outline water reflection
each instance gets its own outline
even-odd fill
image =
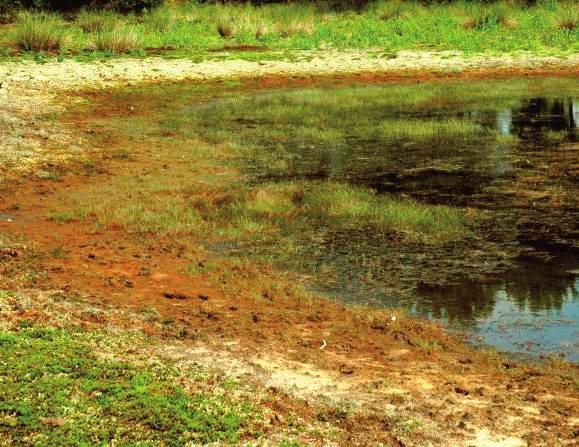
[[[494,306],[499,296],[505,297],[521,311],[526,310],[533,314],[538,314],[551,311],[560,311],[566,301],[579,299],[579,274],[572,268],[576,266],[576,259],[569,258],[564,262],[552,262],[547,263],[529,262],[521,262],[518,268],[501,277],[500,281],[488,284],[474,283],[463,283],[459,285],[435,290],[420,290],[421,301],[417,301],[414,309],[417,313],[438,319],[443,319],[453,323],[468,325],[492,314]]]
[[[566,131],[568,141],[576,141],[577,117],[577,106],[573,99],[569,98],[533,98],[524,102],[521,108],[514,113],[511,119],[512,133],[526,140],[545,139],[549,135],[544,131],[553,131],[557,132]]]

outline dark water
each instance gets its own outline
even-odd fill
[[[435,145],[412,141],[396,142],[362,140],[354,134],[341,147],[295,147],[290,167],[282,172],[255,172],[265,179],[288,178],[330,179],[371,187],[379,192],[414,198],[420,201],[488,211],[494,217],[490,225],[496,225],[497,248],[518,253],[502,270],[498,258],[483,250],[476,263],[472,263],[473,256],[453,255],[449,247],[434,248],[437,261],[433,266],[431,253],[422,255],[420,246],[390,248],[387,235],[379,235],[361,226],[334,234],[321,223],[318,237],[309,245],[306,264],[308,269],[318,273],[330,265],[335,273],[318,289],[351,302],[404,307],[412,313],[448,323],[453,328],[469,332],[474,340],[513,353],[531,354],[556,353],[579,362],[579,209],[576,201],[561,198],[561,203],[553,204],[553,191],[560,191],[564,198],[579,194],[578,172],[579,102],[569,97],[529,98],[517,107],[493,111],[439,109],[421,113],[426,117],[455,118],[474,121],[498,131],[503,137],[492,141],[437,141]],[[422,267],[423,272],[437,270],[445,271],[445,284],[419,279],[410,291],[399,286]],[[464,280],[468,272],[484,274],[488,264],[488,278],[484,282]],[[420,120],[420,115],[409,110],[408,117]]]

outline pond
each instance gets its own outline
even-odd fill
[[[162,179],[148,172],[138,187],[152,186],[149,194],[161,194],[155,207],[162,210],[169,192],[179,206],[179,224],[205,240],[206,246],[218,254],[261,260],[301,274],[309,288],[335,299],[354,304],[403,308],[413,314],[448,324],[452,330],[466,331],[474,343],[487,344],[516,355],[558,354],[579,361],[579,101],[579,80],[558,78],[527,78],[493,81],[453,81],[364,84],[349,82],[263,88],[258,82],[226,83],[217,86],[180,85],[149,88],[127,94],[128,103],[162,104],[152,129],[148,121],[133,121],[128,131],[136,137],[143,131],[157,139],[168,156],[182,161]]]
[[[429,110],[403,112],[414,119],[459,119],[477,123],[497,131],[504,140],[469,140],[445,138],[441,148],[441,141],[414,141],[368,140],[349,134],[345,144],[315,149],[304,145],[289,146],[294,156],[290,168],[281,173],[261,169],[254,171],[263,178],[307,178],[340,180],[370,187],[379,192],[413,197],[424,202],[490,210],[498,228],[507,229],[518,254],[504,273],[490,276],[493,281],[461,281],[461,262],[440,263],[439,268],[457,273],[449,285],[419,283],[414,293],[404,293],[395,277],[403,281],[405,267],[420,260],[400,249],[398,266],[387,251],[390,244],[361,222],[358,227],[335,233],[321,225],[317,236],[323,241],[310,248],[306,263],[312,272],[329,263],[337,272],[332,282],[318,283],[317,289],[349,302],[403,307],[416,314],[445,322],[453,328],[466,330],[476,336],[475,340],[493,345],[504,351],[529,354],[556,352],[579,361],[579,258],[577,250],[577,226],[579,213],[575,203],[557,208],[538,206],[534,202],[552,200],[545,191],[553,187],[567,194],[578,194],[577,183],[579,105],[572,96],[524,97],[516,107],[478,110],[475,103],[466,110],[454,110],[441,104]],[[574,170],[567,179],[565,170],[545,175],[551,164],[560,165],[563,157],[565,166],[574,165]],[[531,192],[528,197],[513,197],[519,187],[521,196]],[[528,247],[533,256],[523,250]],[[530,184],[524,177],[532,177]]]
[[[312,288],[350,303],[403,307],[411,313],[447,323],[451,328],[468,331],[473,341],[488,344],[507,352],[527,354],[557,353],[579,361],[579,277],[578,232],[579,112],[578,83],[573,81],[548,89],[541,82],[525,81],[525,85],[490,83],[467,83],[439,86],[361,86],[261,92],[221,101],[194,113],[227,113],[224,120],[234,128],[243,144],[257,148],[238,160],[255,184],[293,180],[345,182],[384,194],[465,210],[477,209],[489,219],[480,228],[481,238],[459,248],[449,244],[428,247],[417,243],[393,244],[391,234],[377,231],[362,220],[345,228],[336,229],[322,218],[312,218],[312,233],[304,237],[300,254],[304,271],[316,274]],[[242,250],[263,252],[264,248],[246,247]],[[338,101],[326,99],[338,95]]]

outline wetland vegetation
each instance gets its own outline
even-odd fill
[[[576,80],[558,78],[460,83],[432,83],[252,90],[235,83],[223,84],[218,93],[202,87],[175,85],[116,93],[121,121],[116,121],[114,145],[133,155],[145,137],[153,152],[141,156],[180,161],[175,166],[126,172],[104,185],[68,195],[63,210],[48,215],[59,222],[79,219],[93,223],[95,230],[120,227],[142,238],[152,234],[189,242],[193,266],[200,252],[216,249],[223,254],[265,261],[315,276],[322,289],[354,302],[422,307],[416,293],[467,281],[486,280],[515,267],[518,256],[547,256],[544,251],[532,248],[533,244],[557,244],[575,250],[573,223],[577,215],[573,160],[576,153],[576,117],[571,100],[578,90]],[[526,111],[528,98],[548,98],[545,123]],[[463,323],[472,317],[447,301],[445,317]],[[527,183],[527,178],[536,178],[548,155],[553,171],[543,173],[542,187]],[[123,107],[135,109],[135,116],[124,116]],[[546,131],[561,133],[561,138],[553,140]],[[576,291],[571,293],[571,302],[576,302]],[[563,115],[548,115],[560,109]]]
[[[579,137],[577,4],[571,1],[337,2],[253,4],[147,0],[0,0],[0,109],[0,446],[142,445],[347,446],[566,445],[576,440],[579,307]]]

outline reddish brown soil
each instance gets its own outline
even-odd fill
[[[61,203],[54,197],[107,181],[111,176],[144,169],[160,169],[163,162],[137,156],[134,161],[112,161],[100,156],[95,160],[104,173],[87,176],[68,173],[60,182],[34,181],[8,189],[0,197],[0,213],[12,214],[14,222],[0,222],[0,232],[25,242],[32,249],[13,260],[12,271],[31,267],[48,275],[35,287],[56,288],[77,293],[93,305],[128,309],[136,313],[152,307],[160,314],[156,322],[148,324],[141,320],[113,322],[126,327],[139,326],[152,336],[183,340],[193,344],[204,342],[218,347],[233,341],[236,347],[227,354],[249,359],[257,357],[285,359],[293,364],[306,364],[329,374],[335,383],[342,381],[352,388],[352,400],[364,401],[374,410],[365,416],[358,415],[339,424],[351,437],[342,445],[373,445],[378,441],[390,444],[401,441],[391,434],[392,427],[380,415],[381,409],[391,404],[410,411],[435,424],[439,432],[421,434],[417,439],[434,442],[447,430],[451,446],[472,438],[482,426],[495,433],[519,436],[536,445],[560,445],[576,441],[577,394],[573,378],[577,367],[552,365],[550,370],[503,360],[472,350],[436,326],[400,316],[393,322],[391,312],[348,307],[321,299],[305,300],[291,288],[292,277],[260,263],[241,267],[223,262],[222,267],[229,275],[205,274],[190,277],[183,273],[188,262],[183,257],[178,243],[153,237],[140,241],[120,228],[96,232],[88,224],[74,221],[62,224],[48,219],[47,214]],[[124,103],[106,97],[98,118],[118,119],[124,113],[146,113],[146,107],[128,110]],[[394,80],[416,81],[437,78],[426,74],[417,79],[396,75],[366,75],[340,78],[337,82],[382,82]],[[277,77],[254,81],[262,87],[313,84],[313,79],[284,80]],[[453,79],[485,78],[488,72],[458,73]],[[80,115],[75,123],[81,133],[92,124]],[[442,349],[429,353],[423,342],[436,342]],[[15,275],[7,275],[4,286],[18,287]],[[86,325],[107,324],[106,317],[97,321],[86,316]],[[268,287],[272,280],[288,286],[281,291]],[[110,134],[105,145],[114,147],[116,137]],[[93,94],[97,101],[104,101],[106,93]],[[65,256],[51,255],[57,246]],[[302,408],[304,416],[313,411]],[[573,73],[561,72],[562,77]]]
[[[303,87],[327,83],[331,85],[347,85],[351,83],[360,84],[378,84],[387,82],[406,83],[416,83],[429,81],[446,82],[451,82],[459,80],[488,80],[507,79],[515,77],[552,77],[577,78],[579,74],[579,67],[560,67],[556,69],[534,68],[506,68],[470,69],[454,72],[418,71],[406,70],[402,72],[398,71],[386,72],[371,72],[351,74],[334,74],[326,76],[299,76],[291,77],[277,76],[263,77],[254,81],[260,88],[291,86]]]

